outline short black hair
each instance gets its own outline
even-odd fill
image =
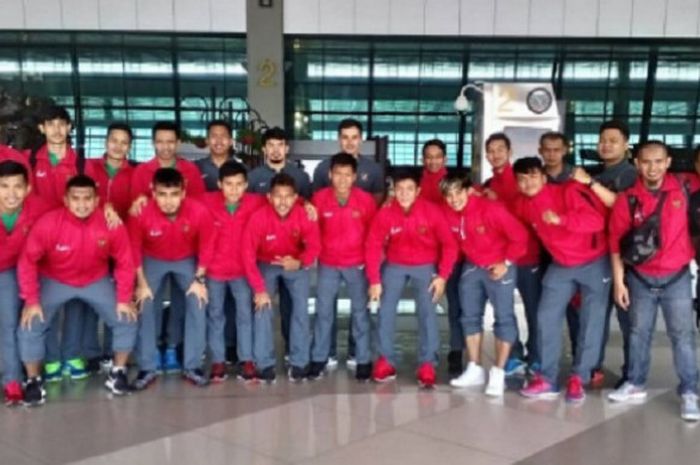
[[[441,139],[435,138],[427,141],[423,144],[422,149],[422,155],[424,158],[426,151],[426,149],[431,146],[434,146],[439,148],[444,156],[447,154],[446,145]]]
[[[634,157],[637,158],[642,150],[653,147],[661,148],[665,153],[667,157],[671,155],[670,149],[667,144],[660,140],[649,140],[644,142],[637,144],[634,149]]]
[[[281,127],[277,126],[270,128],[265,131],[262,136],[262,145],[265,145],[268,140],[281,140],[287,143],[289,139],[287,132]]]
[[[420,184],[421,176],[419,172],[414,169],[404,168],[398,168],[393,171],[391,176],[394,186],[400,182],[406,180],[413,180],[418,187]]]
[[[79,174],[74,176],[67,182],[65,191],[66,193],[72,188],[92,188],[96,193],[97,189],[96,182],[90,177],[84,174]]]
[[[354,156],[344,152],[339,152],[330,159],[330,170],[337,166],[351,166],[353,173],[357,173],[357,161]]]
[[[337,130],[338,136],[344,129],[356,127],[361,134],[363,131],[363,127],[361,123],[357,120],[353,118],[347,118],[340,121],[338,125]]]
[[[226,128],[227,131],[230,137],[231,136],[233,135],[233,132],[231,124],[227,121],[222,119],[217,119],[210,121],[207,125],[206,129],[207,135],[208,135],[212,127],[216,127],[218,126]]]
[[[509,137],[503,132],[497,132],[492,134],[486,139],[485,146],[488,150],[488,146],[493,142],[498,141],[503,141],[509,151],[511,148],[511,141]]]
[[[547,131],[540,136],[539,141],[539,145],[542,146],[545,140],[560,140],[564,146],[568,149],[569,143],[568,138],[563,133],[556,131]]]
[[[528,174],[534,171],[538,171],[544,175],[545,172],[542,160],[538,157],[524,157],[517,160],[515,162],[513,165],[513,169],[514,173],[519,174]]]
[[[606,130],[611,129],[618,130],[624,136],[625,140],[629,140],[630,135],[630,131],[628,126],[624,122],[617,120],[610,120],[601,124],[599,128],[599,136]]]
[[[40,116],[40,123],[42,124],[48,121],[59,119],[64,121],[69,124],[71,124],[71,118],[68,112],[65,107],[57,105],[51,105],[42,110]]]
[[[280,186],[281,187],[290,187],[297,194],[297,189],[295,181],[293,177],[286,173],[280,172],[273,177],[270,183],[270,193],[276,187]]]
[[[441,191],[442,195],[446,195],[449,191],[456,188],[463,189],[467,189],[472,186],[472,182],[466,174],[462,173],[448,173],[441,181],[439,186]]]
[[[0,162],[0,178],[4,177],[21,176],[24,180],[25,184],[29,182],[29,176],[27,168],[22,164],[18,162],[10,160]]]
[[[155,140],[156,133],[159,131],[171,131],[175,133],[177,139],[179,140],[181,136],[181,132],[179,126],[175,122],[169,121],[158,121],[153,125],[152,130],[152,139]]]
[[[108,138],[112,131],[119,130],[127,133],[129,137],[130,142],[133,141],[133,132],[131,128],[127,123],[119,122],[114,122],[109,125],[107,129]]]
[[[154,188],[158,185],[164,187],[184,187],[184,180],[183,176],[179,171],[174,168],[159,168],[154,174],[152,182]]]
[[[247,181],[247,171],[246,167],[242,164],[234,160],[229,160],[222,165],[219,169],[218,176],[219,181],[223,181],[225,178],[240,175]]]

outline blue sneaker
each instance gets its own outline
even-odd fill
[[[177,358],[177,354],[175,348],[167,348],[163,354],[162,369],[166,374],[176,374],[182,372],[182,366]]]
[[[62,371],[64,377],[68,377],[73,380],[80,380],[85,379],[90,375],[87,371],[85,361],[81,358],[74,358],[66,361],[63,365]]]
[[[44,374],[43,381],[47,383],[54,383],[62,381],[62,365],[60,361],[56,362],[49,362],[44,364]]]
[[[519,359],[515,358],[511,358],[507,360],[504,370],[506,376],[511,376],[524,375],[527,367],[526,363]]]

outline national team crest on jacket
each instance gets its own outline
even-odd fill
[[[182,229],[183,233],[187,234],[188,233],[190,232],[190,225],[186,223],[186,224],[183,225]]]
[[[360,218],[361,214],[361,212],[357,209],[353,209],[352,212],[352,218],[356,218],[354,219]]]
[[[418,230],[419,234],[424,235],[427,233],[427,226],[423,225],[420,225],[418,228]]]
[[[97,244],[99,248],[104,248],[107,244],[107,240],[104,238],[100,238],[97,240]]]

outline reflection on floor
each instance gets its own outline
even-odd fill
[[[609,371],[604,390],[591,392],[582,406],[567,405],[563,400],[552,402],[527,401],[511,389],[502,401],[487,398],[476,389],[456,391],[446,385],[445,367],[441,366],[441,384],[432,391],[418,390],[413,378],[413,336],[403,331],[399,342],[404,354],[397,382],[384,385],[356,383],[343,364],[323,379],[312,383],[292,384],[279,371],[277,384],[268,386],[231,381],[204,389],[187,386],[176,377],[163,377],[151,390],[126,398],[110,399],[98,378],[50,387],[50,398],[45,407],[36,409],[5,409],[0,415],[0,465],[42,464],[258,464],[423,464],[580,464],[633,463],[637,464],[696,463],[700,453],[699,430],[682,422],[678,416],[678,403],[672,388],[676,380],[672,370],[670,353],[664,334],[658,334],[654,350],[650,399],[640,406],[619,406],[608,403],[603,397],[617,379]],[[620,365],[620,340],[614,334],[609,347],[607,366],[613,368]],[[522,381],[511,380],[513,390]]]

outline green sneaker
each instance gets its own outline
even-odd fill
[[[86,379],[89,375],[86,369],[85,361],[81,358],[75,358],[66,361],[63,366],[63,377],[69,377],[73,380],[79,380]]]
[[[60,382],[62,378],[61,367],[61,362],[49,362],[44,364],[44,382],[51,383]]]

